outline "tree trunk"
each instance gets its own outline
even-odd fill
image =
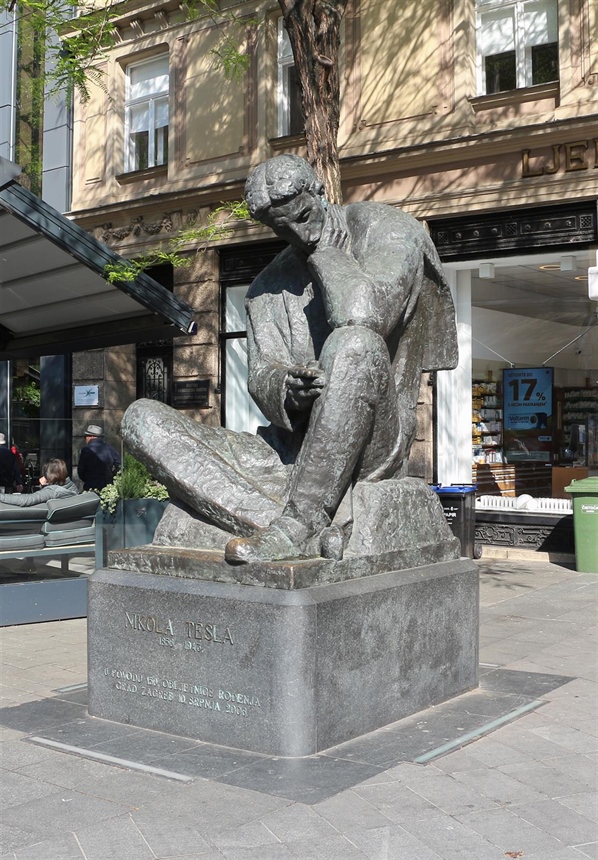
[[[308,160],[325,186],[327,198],[332,203],[342,203],[338,149],[338,137],[340,105],[340,92],[338,59],[340,43],[340,25],[348,0],[279,0],[294,56],[304,116]]]

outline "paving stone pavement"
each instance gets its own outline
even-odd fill
[[[115,725],[96,720],[90,730],[85,710],[86,624],[84,619],[1,629],[0,748],[0,860],[334,860],[589,860],[598,860],[597,762],[598,758],[596,607],[597,575],[578,573],[566,565],[524,560],[482,559],[479,563],[481,586],[480,662],[492,695],[506,694],[516,701],[532,684],[542,704],[471,742],[424,764],[401,760],[401,738],[413,736],[399,724],[368,736],[361,749],[375,750],[381,763],[369,777],[338,791],[338,769],[351,757],[345,748],[312,762],[315,774],[300,773],[292,793],[294,766],[271,759],[247,763],[236,772],[256,773],[253,785],[223,777],[223,759],[232,752],[211,747],[207,776],[182,782],[73,755],[34,744],[28,738],[47,727],[79,726],[88,747],[128,741]],[[137,746],[145,748],[147,760],[155,760],[161,746],[164,761],[180,760],[188,751],[185,740],[173,739],[167,757],[163,748],[170,741],[137,732]],[[461,713],[460,728],[484,721],[475,712],[480,694],[466,694],[449,713]],[[433,724],[434,714],[425,711],[419,725]],[[287,781],[282,795],[274,793],[277,780]]]

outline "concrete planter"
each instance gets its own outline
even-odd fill
[[[157,526],[169,502],[146,498],[144,499],[126,499],[118,502],[115,513],[106,512],[100,509],[96,521],[96,568],[102,567],[106,564],[107,552],[111,550],[144,545],[151,543]]]

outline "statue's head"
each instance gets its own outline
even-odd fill
[[[271,227],[278,236],[306,252],[312,251],[319,241],[326,218],[323,184],[317,178],[312,168],[304,159],[294,155],[281,155],[260,164],[248,177],[245,193],[250,213],[254,218]]]

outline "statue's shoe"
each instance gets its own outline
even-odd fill
[[[282,516],[275,520],[267,527],[247,538],[236,538],[229,541],[225,548],[225,559],[230,563],[248,563],[270,561],[276,561],[315,557],[319,556],[319,534],[312,531],[305,525],[288,516]]]

